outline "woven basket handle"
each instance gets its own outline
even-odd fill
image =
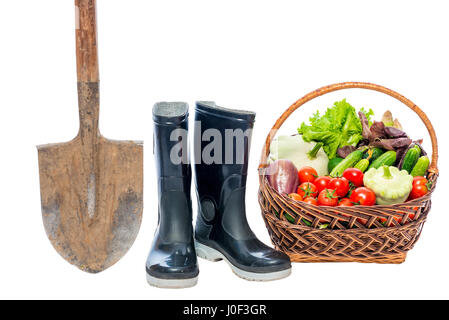
[[[388,95],[398,100],[403,103],[417,114],[421,119],[425,125],[430,135],[432,146],[432,160],[428,170],[430,174],[437,174],[438,172],[437,164],[438,158],[438,147],[437,138],[433,127],[430,121],[424,112],[416,105],[414,103],[398,93],[382,86],[374,84],[361,82],[345,82],[326,86],[312,92],[300,99],[288,108],[275,123],[266,140],[262,154],[259,168],[263,168],[267,166],[267,159],[269,155],[270,147],[272,141],[278,130],[289,116],[297,109],[307,102],[317,97],[336,91],[345,89],[358,88],[377,91]]]

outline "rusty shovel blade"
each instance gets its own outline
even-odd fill
[[[102,271],[116,263],[129,249],[137,236],[141,224],[143,204],[143,147],[141,142],[125,141],[121,142],[108,140],[98,134],[90,135],[90,126],[85,124],[76,138],[70,142],[66,143],[38,146],[39,166],[43,222],[47,235],[57,252],[65,259],[84,271],[94,273]],[[89,105],[95,104],[95,90],[90,90],[86,95],[80,84],[80,95],[86,99],[80,99],[80,109],[89,110]]]
[[[84,159],[80,139],[76,139],[72,142],[38,147],[41,190],[42,216],[46,233],[57,252],[65,259],[84,271],[94,273],[102,271],[116,263],[128,251],[137,236],[142,221],[142,145],[134,142],[114,142],[102,139],[97,143],[95,156],[98,166],[94,172],[89,171],[90,163]]]

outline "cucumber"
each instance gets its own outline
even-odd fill
[[[351,153],[342,161],[336,166],[334,168],[330,173],[330,176],[335,177],[340,177],[346,169],[354,166],[355,165],[362,159],[363,155],[363,151],[357,150]]]
[[[421,154],[421,149],[417,146],[416,145],[410,149],[406,154],[403,161],[402,166],[400,169],[405,170],[409,173],[411,173],[411,172],[418,160]]]
[[[427,156],[423,156],[419,158],[417,162],[413,168],[411,172],[411,174],[413,177],[420,176],[425,176],[425,174],[426,174],[430,164],[430,161],[428,157]]]
[[[291,223],[295,223],[295,219],[288,214],[289,213],[284,213],[284,217]],[[275,214],[277,218],[280,218],[279,214],[276,210],[275,213]]]
[[[372,162],[382,155],[384,152],[384,150],[380,148],[376,147],[372,148],[371,148],[366,151],[363,157],[364,159],[368,159],[371,163]]]
[[[375,168],[377,169],[378,168],[382,166],[391,166],[395,164],[396,160],[396,152],[394,151],[387,151],[371,163],[371,164],[368,169]]]
[[[362,171],[363,172],[365,172],[367,168],[368,168],[370,164],[368,159],[363,159],[361,160],[353,167],[356,168]]]
[[[342,161],[344,160],[344,159],[340,157],[336,157],[334,158],[330,160],[329,159],[328,166],[328,172],[331,172],[335,167],[336,166]]]

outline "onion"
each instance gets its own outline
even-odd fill
[[[279,193],[284,194],[296,193],[299,185],[298,171],[296,167],[293,162],[289,160],[281,159],[271,163],[267,169],[266,174],[268,176],[268,180],[271,186]]]

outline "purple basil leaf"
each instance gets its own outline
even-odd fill
[[[363,112],[359,112],[359,117],[361,121],[362,127],[362,137],[367,140],[370,140],[371,134],[369,123],[364,113]]]
[[[383,148],[389,150],[395,150],[400,148],[407,147],[412,141],[411,139],[407,138],[398,138],[396,139],[378,139],[372,142],[371,145],[377,147]]]
[[[370,140],[378,139],[379,138],[386,137],[385,128],[385,126],[383,122],[376,121],[371,125],[370,130],[371,134],[371,138]]]
[[[408,137],[406,133],[403,131],[394,127],[388,127],[390,126],[386,127],[385,127],[384,131],[385,131],[387,137],[392,138],[406,138]]]
[[[393,147],[395,148],[399,148],[408,147],[412,142],[413,141],[409,138],[398,138],[396,139],[391,139],[389,140],[393,140]]]
[[[368,146],[369,144],[369,140],[365,139],[362,139],[358,144],[357,146],[360,147],[364,146]]]

